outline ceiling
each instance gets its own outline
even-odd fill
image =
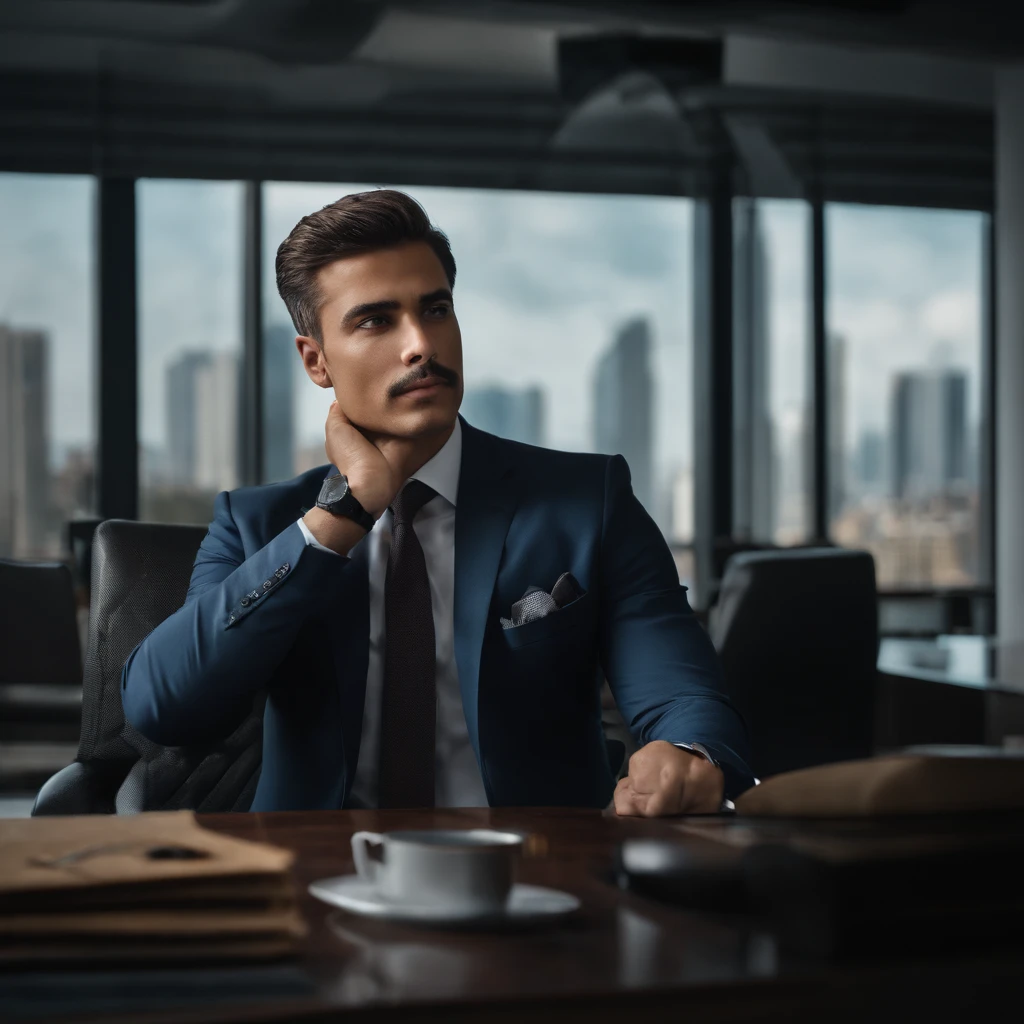
[[[740,190],[783,196],[819,194],[832,199],[989,208],[992,200],[991,69],[1024,56],[1024,46],[1002,8],[976,3],[968,25],[961,5],[901,3],[706,3],[592,0],[416,0],[395,4],[366,0],[0,0],[0,169],[81,171],[99,174],[369,181],[608,191],[693,193],[726,167]]]

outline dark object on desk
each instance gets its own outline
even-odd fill
[[[124,720],[120,691],[121,669],[132,650],[151,630],[184,603],[195,555],[206,528],[107,520],[97,528],[93,548],[92,599],[80,745],[76,761],[48,781],[39,792],[32,814],[130,813],[156,809],[248,810],[255,790],[262,758],[262,713],[258,708],[226,739],[210,748],[166,748],[150,742]]]
[[[73,741],[78,739],[82,688],[82,669],[72,581],[69,569],[62,562],[32,563],[0,560],[0,683],[0,741]]]
[[[761,778],[808,766],[869,756],[872,752],[878,648],[877,601],[873,558],[869,553],[832,548],[811,548],[744,553],[732,557],[727,566],[719,600],[710,621],[710,634],[722,661],[726,689],[744,716],[751,736],[753,774]]]
[[[935,816],[901,819],[711,821],[682,825],[677,840],[630,840],[621,845],[619,860],[619,883],[648,896],[697,910],[747,915],[751,925],[773,931],[784,950],[812,959],[914,956],[1021,943],[1019,924],[1024,905],[1018,882],[1019,865],[1024,854],[1024,814],[1017,812],[987,815]]]
[[[907,956],[1020,944],[1024,900],[1019,883],[1020,864],[1024,856],[1024,815],[1007,816],[971,821],[938,819],[922,828],[911,823],[884,827],[875,826],[861,834],[836,833],[801,837],[798,830],[787,842],[754,844],[743,856],[743,870],[751,905],[768,920],[784,948],[808,957]]]

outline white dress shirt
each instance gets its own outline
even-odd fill
[[[452,435],[438,453],[411,477],[428,485],[438,494],[424,505],[412,525],[423,549],[429,582],[435,637],[436,725],[435,740],[435,804],[439,807],[488,806],[483,781],[470,740],[463,709],[454,648],[454,555],[455,509],[461,467],[462,445],[461,423],[457,420]],[[377,807],[378,756],[385,653],[385,577],[391,542],[392,515],[387,510],[358,545],[368,544],[368,560],[370,615],[369,658],[359,758],[352,790],[353,803],[368,807]],[[301,518],[298,522],[308,544],[328,550],[315,539]]]

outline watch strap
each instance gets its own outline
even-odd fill
[[[337,485],[338,476],[328,477],[325,481],[317,500],[317,506],[333,515],[340,516],[351,519],[369,533],[375,525],[375,520],[363,507],[349,489],[342,496],[334,498],[330,497],[325,498],[325,492]]]

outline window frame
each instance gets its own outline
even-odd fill
[[[94,374],[96,385],[96,506],[100,517],[136,518],[139,509],[137,269],[135,186],[138,178],[96,176],[96,306],[98,323]],[[723,162],[693,188],[670,193],[654,188],[649,194],[689,195],[698,204],[708,203],[709,229],[698,249],[695,264],[694,316],[710,317],[712,323],[694,332],[694,418],[708,429],[695,432],[695,481],[706,477],[706,486],[696,488],[694,544],[672,546],[694,551],[701,594],[713,583],[712,550],[716,539],[732,538],[732,262],[732,200],[735,194],[730,167]],[[244,208],[243,372],[246,385],[241,396],[243,431],[243,483],[263,483],[265,464],[263,426],[263,316],[260,272],[262,264],[262,178],[241,179],[246,192]],[[834,199],[819,193],[807,196],[811,211],[810,281],[813,444],[809,477],[813,504],[812,535],[828,543],[828,420],[825,202]],[[981,578],[972,591],[992,599],[995,568],[995,461],[996,377],[994,246],[996,229],[991,210],[982,209],[987,218],[983,282],[985,310],[982,349],[981,480]],[[19,173],[34,173],[31,168],[18,168]]]

